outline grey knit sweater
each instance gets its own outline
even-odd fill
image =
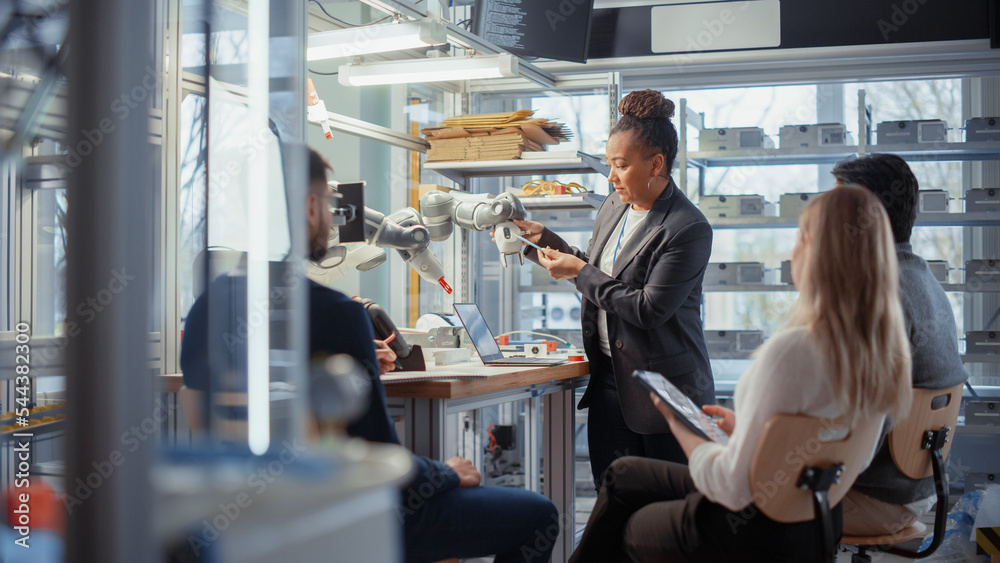
[[[951,306],[940,284],[933,276],[925,260],[914,254],[910,243],[897,243],[896,248],[899,267],[900,292],[907,331],[911,346],[913,386],[918,388],[945,389],[963,382],[968,378],[958,352],[956,326]],[[932,476],[918,481],[908,478],[897,469],[892,461],[887,442],[884,438],[871,464],[858,478],[853,486],[854,490],[887,503],[904,505],[935,495]]]

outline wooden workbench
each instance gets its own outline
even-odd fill
[[[487,376],[481,379],[448,379],[424,381],[392,382],[390,378],[382,378],[388,396],[398,398],[433,399],[451,399],[464,398],[506,391],[515,388],[522,388],[575,379],[589,374],[589,362],[579,361],[555,366],[541,367],[515,367],[511,366],[489,367],[477,362],[439,367],[428,365],[428,373],[443,372]],[[406,374],[393,372],[389,376]]]

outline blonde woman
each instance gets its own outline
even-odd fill
[[[757,352],[754,363],[740,379],[735,393],[735,411],[715,406],[703,407],[707,413],[721,417],[720,427],[732,437],[726,446],[703,441],[658,404],[689,459],[689,466],[641,458],[623,458],[612,464],[579,546],[570,561],[794,561],[815,548],[814,523],[779,524],[752,508],[748,469],[765,422],[778,413],[798,413],[821,417],[851,416],[880,422],[884,415],[899,417],[908,412],[911,395],[910,356],[898,291],[897,266],[893,237],[885,211],[876,197],[865,189],[849,187],[829,191],[807,207],[800,219],[799,232],[792,258],[793,277],[800,294],[783,328]],[[835,508],[835,536],[840,537],[840,506]]]

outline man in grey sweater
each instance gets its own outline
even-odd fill
[[[874,154],[839,163],[832,172],[836,180],[835,187],[850,184],[864,186],[877,195],[886,209],[894,235],[899,266],[900,294],[911,348],[913,386],[917,388],[947,389],[963,382],[968,378],[958,353],[956,325],[950,303],[940,284],[933,276],[925,260],[913,253],[910,238],[917,212],[919,183],[904,160],[893,154]],[[887,440],[883,441],[871,464],[858,478],[843,502],[844,535],[879,535],[893,533],[910,524],[918,517],[932,508],[936,498],[932,477],[916,480],[908,478],[897,469],[891,458]]]

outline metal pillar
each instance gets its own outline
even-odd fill
[[[70,498],[66,558],[69,563],[98,561],[117,563],[156,561],[150,476],[151,454],[156,438],[146,431],[163,414],[154,408],[153,380],[147,360],[151,277],[148,263],[152,258],[152,196],[156,189],[148,133],[149,106],[161,83],[154,61],[152,0],[94,0],[70,3],[69,62],[69,131],[66,141],[75,165],[69,177],[67,233],[68,422],[66,436],[66,489]]]
[[[574,386],[570,385],[568,389],[544,396],[543,412],[543,470],[545,495],[555,504],[561,516],[558,537],[548,537],[550,541],[557,542],[552,554],[552,561],[565,561],[573,551],[575,536],[574,524],[575,516],[575,465],[574,461],[575,433],[575,403]]]
[[[305,53],[307,22],[307,10],[305,2],[271,2],[269,7],[270,65],[269,114],[281,132],[286,197],[288,202],[292,256],[303,257],[308,253],[307,229],[294,227],[300,224],[307,195],[308,177],[308,154],[306,144],[305,106],[301,102],[305,97],[306,70]],[[300,361],[299,366],[289,372],[290,379],[298,389],[308,389],[308,376],[305,368],[308,364],[308,290],[303,286],[303,290],[290,292],[287,305],[290,320],[287,324],[289,353]],[[306,436],[305,422],[308,405],[307,394],[300,392],[293,397],[290,418],[290,436],[300,440]],[[301,264],[301,258],[292,259]]]
[[[816,95],[817,123],[838,123],[847,124],[846,118],[845,91],[844,84],[838,83],[836,84],[818,84]],[[833,178],[831,174],[833,168],[833,164],[822,163],[817,165],[817,185],[820,191],[827,189],[833,186]],[[864,135],[863,130],[858,135]]]

